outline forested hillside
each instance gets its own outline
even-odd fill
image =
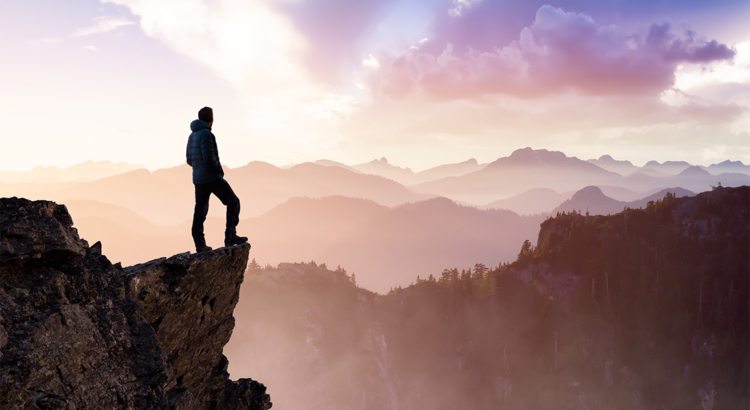
[[[491,268],[478,264],[470,268],[448,269],[382,296],[357,287],[343,269],[332,270],[309,264],[283,264],[276,268],[256,269],[243,287],[235,333],[226,350],[234,377],[253,374],[267,382],[276,403],[290,407],[350,409],[653,409],[745,409],[750,405],[747,386],[750,381],[748,352],[749,226],[750,187],[721,188],[689,198],[668,196],[641,209],[631,209],[612,216],[587,216],[576,213],[558,215],[542,223],[537,244],[523,243],[516,262]]]

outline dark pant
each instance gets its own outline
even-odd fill
[[[230,186],[223,178],[222,178],[203,184],[195,184],[195,197],[196,201],[192,229],[192,234],[196,247],[205,245],[204,224],[209,208],[209,199],[212,192],[227,207],[226,218],[226,225],[225,238],[236,236],[236,227],[239,222],[240,202]]]

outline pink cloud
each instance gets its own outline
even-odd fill
[[[470,48],[465,53],[457,53],[449,43],[439,55],[413,48],[397,58],[379,57],[382,68],[374,72],[371,78],[371,86],[382,94],[395,98],[403,98],[408,95],[418,93],[441,99],[474,98],[494,94],[506,94],[528,98],[572,90],[589,95],[656,95],[675,84],[674,72],[680,63],[706,63],[732,59],[736,52],[723,44],[699,39],[694,32],[676,33],[669,23],[652,25],[646,37],[630,33],[614,25],[600,26],[588,15],[567,12],[550,6],[543,6],[537,11],[534,23],[521,31],[519,38],[508,45],[490,52],[479,52]]]
[[[664,56],[667,61],[685,62],[694,63],[707,63],[712,61],[730,59],[734,57],[735,51],[723,44],[719,44],[715,39],[707,42],[696,39],[696,33],[690,30],[686,31],[685,38],[677,38],[671,31],[671,26],[668,22],[661,25],[653,24],[650,29],[646,42],[650,46],[664,51]]]

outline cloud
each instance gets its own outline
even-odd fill
[[[123,26],[138,24],[137,22],[128,20],[123,18],[106,16],[99,16],[92,19],[97,23],[93,26],[79,29],[72,36],[78,37],[111,31]]]
[[[670,0],[655,1],[651,0],[557,0],[553,2],[546,0],[501,1],[486,1],[474,2],[470,8],[463,8],[459,17],[450,13],[460,4],[455,0],[436,0],[434,4],[434,15],[430,38],[443,47],[447,43],[452,43],[456,50],[464,50],[468,47],[481,51],[491,51],[498,46],[505,45],[518,38],[518,33],[532,21],[540,7],[551,4],[564,10],[582,12],[590,16],[602,25],[617,24],[627,27],[633,27],[645,21],[661,21],[666,15],[679,20],[687,19],[700,24],[705,32],[708,25],[714,30],[728,24],[736,26],[739,31],[745,26],[736,16],[746,16],[750,10],[750,3],[745,0],[690,1]],[[429,50],[435,54],[441,50]]]
[[[723,44],[719,44],[715,39],[708,42],[702,41],[696,39],[696,33],[691,30],[686,30],[684,38],[679,38],[672,33],[672,28],[670,23],[666,22],[660,25],[658,24],[652,24],[645,44],[655,49],[660,50],[664,60],[669,62],[708,63],[715,61],[732,59],[736,52]]]
[[[448,14],[453,17],[459,17],[476,3],[478,3],[482,0],[453,0],[453,8],[449,9]]]
[[[333,93],[311,75],[305,60],[309,53],[316,53],[306,38],[299,33],[289,18],[274,7],[276,3],[264,0],[104,0],[128,7],[132,13],[140,17],[140,25],[145,35],[157,39],[174,51],[208,67],[236,93],[239,111],[243,113],[232,122],[244,133],[273,140],[274,152],[282,152],[281,147],[312,152],[330,142],[331,127],[347,118],[356,105],[352,98]]]
[[[676,75],[676,88],[687,94],[713,101],[731,101],[750,108],[750,41],[746,41],[735,46],[736,54],[732,62],[713,65],[709,67],[683,66],[678,68]]]
[[[109,2],[127,6],[132,12],[140,17],[141,28],[147,36],[159,39],[176,51],[212,68],[223,78],[231,82],[244,92],[256,92],[295,88],[304,83],[306,74],[301,67],[301,55],[308,47],[307,43],[294,29],[288,19],[276,12],[264,0],[222,0],[209,2],[201,0],[105,0]]]
[[[294,29],[310,46],[303,51],[302,60],[310,75],[317,80],[330,84],[337,84],[348,82],[349,70],[360,65],[362,58],[360,44],[367,35],[376,29],[383,16],[384,11],[390,6],[400,0],[292,0],[290,1],[268,1],[274,10],[290,22]]]
[[[672,127],[680,126],[707,129],[740,121],[750,114],[749,109],[732,104],[713,104],[692,100],[680,106],[670,106],[651,96],[586,96],[573,93],[565,93],[538,99],[525,99],[503,94],[468,100],[464,99],[419,101],[379,99],[365,110],[355,113],[352,118],[350,134],[356,133],[354,127],[367,129],[375,138],[382,139],[385,134],[392,135],[395,141],[402,139],[415,139],[427,136],[447,136],[464,141],[492,145],[506,141],[515,145],[529,144],[523,141],[532,141],[536,144],[554,144],[558,135],[568,133],[593,132],[599,130],[640,128],[661,125]]]
[[[590,95],[657,95],[675,85],[675,69],[682,63],[708,63],[731,60],[736,52],[719,42],[700,40],[692,30],[677,34],[669,23],[652,25],[645,36],[629,32],[614,25],[601,26],[588,15],[568,12],[549,6],[542,6],[537,12],[533,25],[522,30],[518,38],[506,46],[490,52],[480,52],[472,48],[458,54],[450,43],[438,54],[412,49],[397,57],[379,56],[382,69],[371,76],[372,88],[394,98],[402,98],[415,92],[438,99],[473,98],[494,94],[507,94],[527,98],[535,98],[550,94],[571,90]]]
[[[667,106],[652,96],[590,96],[568,93],[533,100],[506,95],[493,95],[478,99],[444,100],[378,99],[365,109],[354,113],[343,129],[351,150],[360,150],[365,158],[373,152],[381,153],[397,163],[415,163],[414,152],[426,152],[425,156],[437,162],[475,157],[481,162],[491,161],[520,147],[533,146],[561,151],[587,159],[609,153],[643,163],[650,159],[667,160],[682,159],[701,164],[701,149],[723,143],[730,152],[747,145],[748,127],[736,127],[737,122],[748,117],[748,110],[733,105],[706,107],[695,106],[679,107]]]
[[[362,61],[362,65],[366,67],[377,68],[381,65],[380,64],[378,60],[371,54],[369,54],[367,59]]]

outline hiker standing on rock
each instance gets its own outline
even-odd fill
[[[213,249],[206,245],[204,233],[204,224],[209,208],[209,199],[212,192],[227,207],[225,239],[224,246],[231,246],[247,242],[248,238],[237,236],[236,227],[239,222],[240,202],[227,181],[223,178],[224,174],[219,158],[215,137],[211,130],[213,122],[213,110],[209,107],[203,107],[198,114],[198,119],[193,121],[190,126],[192,132],[188,139],[186,156],[187,162],[193,169],[192,178],[195,188],[195,207],[192,228],[192,233],[197,253],[209,251]]]

